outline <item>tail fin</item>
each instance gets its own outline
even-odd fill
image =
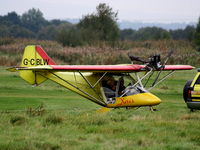
[[[41,46],[35,45],[37,46],[33,45],[28,45],[30,46],[26,46],[21,64],[21,67],[28,67],[42,65],[56,65],[54,61],[50,58],[42,48]]]
[[[28,45],[30,46],[26,46],[21,64],[20,68],[21,67],[30,67],[42,65],[56,65],[54,61],[50,58],[42,48],[41,46],[35,45]],[[34,85],[38,85],[48,79],[46,78],[39,73],[35,71],[29,70],[21,70],[19,73],[21,78],[22,78],[30,84]]]

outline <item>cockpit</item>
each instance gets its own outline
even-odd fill
[[[128,75],[124,76],[111,75],[106,77],[102,80],[102,86],[105,97],[106,98],[108,103],[114,103],[117,96],[118,97],[123,97],[131,95],[133,95],[141,93],[145,93],[147,92],[143,87],[143,86],[138,83],[136,83],[136,79],[135,81],[131,76]]]

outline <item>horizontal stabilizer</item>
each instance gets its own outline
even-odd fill
[[[12,67],[5,69],[9,71],[12,72],[16,72],[17,71],[17,67]]]

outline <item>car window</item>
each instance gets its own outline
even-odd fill
[[[200,84],[200,75],[199,75],[197,80],[196,80],[195,84]]]

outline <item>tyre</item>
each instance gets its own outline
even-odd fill
[[[188,80],[185,85],[183,91],[183,97],[186,103],[188,100],[188,91],[190,90],[190,86],[192,82],[192,80]]]

